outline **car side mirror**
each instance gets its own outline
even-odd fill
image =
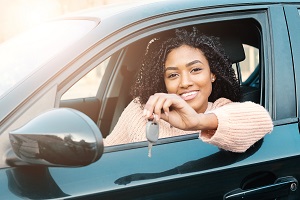
[[[9,137],[12,148],[7,154],[6,160],[8,164],[12,166],[29,165],[60,166],[83,166],[88,165],[98,160],[102,156],[104,147],[103,143],[103,139],[100,131],[96,124],[86,115],[76,110],[68,108],[59,108],[47,112],[40,115],[30,121],[22,127],[9,133]]]

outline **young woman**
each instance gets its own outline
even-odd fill
[[[225,150],[236,152],[244,152],[252,145],[266,134],[272,131],[273,127],[272,121],[267,111],[260,105],[250,102],[246,102],[240,103],[240,87],[236,78],[234,71],[217,38],[208,36],[198,33],[197,29],[193,28],[191,32],[184,30],[176,30],[174,35],[165,40],[159,39],[153,39],[148,46],[143,62],[136,78],[136,81],[132,89],[132,93],[134,100],[126,107],[113,131],[105,140],[105,145],[112,145],[128,143],[146,140],[146,124],[148,120],[155,118],[159,125],[159,138],[169,137],[199,132],[199,138],[206,142],[217,146]]]

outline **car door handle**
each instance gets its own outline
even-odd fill
[[[277,179],[274,184],[264,186],[250,189],[246,190],[239,188],[229,192],[224,195],[223,200],[237,200],[241,199],[245,200],[256,199],[269,199],[283,197],[287,196],[291,193],[289,192],[295,192],[293,191],[297,190],[298,184],[298,180],[293,177],[290,176],[286,177],[282,177]]]

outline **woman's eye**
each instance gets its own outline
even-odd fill
[[[178,75],[176,73],[172,73],[168,75],[167,78],[174,78]]]
[[[190,71],[193,72],[198,72],[202,70],[202,68],[194,68]]]

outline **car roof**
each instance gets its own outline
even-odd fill
[[[218,7],[243,6],[255,5],[260,4],[271,4],[294,3],[300,3],[300,0],[246,0],[192,0],[149,0],[143,1],[137,0],[137,1],[126,3],[112,4],[98,7],[71,14],[72,15],[65,15],[68,17],[74,16],[74,14],[78,17],[90,17],[94,18],[103,19],[108,18],[109,16],[128,13],[132,15],[136,13],[142,13],[146,16],[150,15],[150,16],[173,12],[178,12],[182,10],[193,9],[200,9]]]
[[[166,16],[170,14],[176,14],[183,13],[188,11],[205,10],[209,9],[218,8],[241,6],[269,5],[274,4],[285,4],[300,3],[300,0],[229,0],[173,0],[134,0],[133,2],[129,2],[116,4],[111,4],[102,6],[73,13],[60,17],[60,19],[76,19],[93,20],[99,23],[98,29],[101,28],[101,35],[104,37],[108,36],[115,32],[116,30],[120,30],[145,20],[152,19],[157,17]]]

